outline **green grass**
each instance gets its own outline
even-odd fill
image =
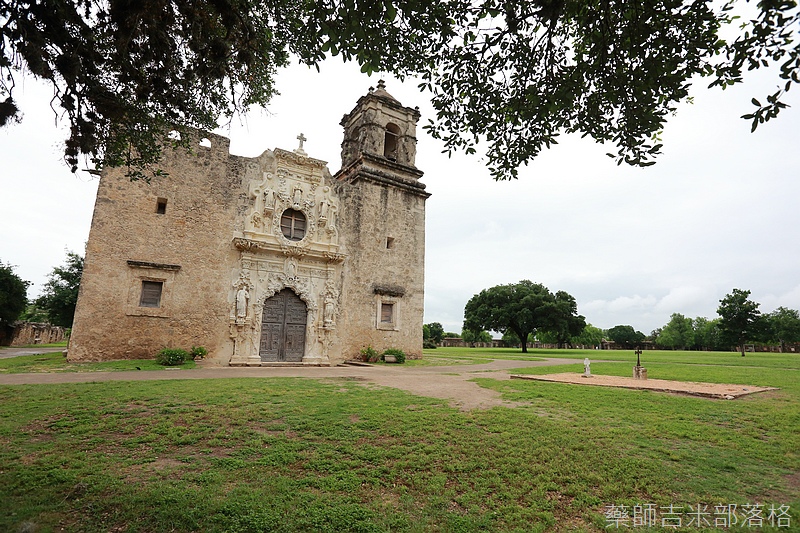
[[[672,351],[660,350],[644,350],[641,355],[642,366],[648,367],[653,363],[675,363],[693,365],[708,365],[741,366],[800,369],[800,353],[772,353],[760,352],[748,353],[744,358],[737,352]],[[477,359],[483,362],[487,359],[504,359],[533,360],[545,358],[583,359],[587,357],[592,361],[599,360],[626,361],[635,364],[637,358],[633,350],[590,350],[568,349],[529,349],[527,354],[516,348],[438,348],[431,350],[423,350],[423,359],[432,356],[439,358],[453,358],[466,360]]]
[[[664,378],[777,386],[781,389],[728,402],[652,392],[518,380],[476,379],[481,386],[500,391],[505,399],[521,402],[520,407],[460,412],[436,400],[346,379],[226,379],[13,386],[0,387],[0,531],[16,531],[24,521],[37,525],[37,531],[209,531],[213,532],[312,531],[607,531],[604,512],[610,504],[698,505],[735,504],[790,505],[792,526],[779,531],[798,531],[800,512],[800,369],[755,357],[745,366],[703,362],[709,354],[685,354],[681,364],[668,361],[677,354],[652,354],[649,372]],[[595,374],[629,375],[630,361],[591,364]],[[524,369],[531,374],[583,370],[579,360],[570,365]],[[730,529],[734,531],[777,531],[766,527]],[[478,353],[474,359],[494,357]]]
[[[96,362],[76,363],[68,362],[61,352],[48,353],[0,359],[0,374],[38,372],[89,372],[112,371],[145,370],[162,370],[166,368],[156,363],[155,360],[127,360]],[[178,367],[184,369],[196,368],[195,362],[190,360]]]
[[[66,348],[68,344],[67,340],[55,343],[39,344],[31,344],[19,346],[15,346],[14,348],[43,348],[58,347],[62,347]],[[0,350],[1,352],[3,349],[12,348],[7,346],[0,346]]]

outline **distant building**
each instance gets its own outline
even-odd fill
[[[65,328],[47,323],[18,321],[11,326],[0,331],[0,345],[15,346],[22,346],[40,344],[48,344],[61,342],[65,340]]]

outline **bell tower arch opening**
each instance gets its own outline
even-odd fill
[[[386,125],[384,140],[384,157],[392,161],[397,161],[401,132],[399,126],[391,122]]]

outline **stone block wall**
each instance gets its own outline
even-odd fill
[[[151,358],[163,347],[188,348],[200,344],[208,349],[210,359],[227,362],[230,357],[230,342],[221,324],[228,319],[229,265],[238,257],[230,243],[237,202],[241,189],[241,180],[229,155],[229,139],[209,135],[210,147],[195,145],[196,156],[189,156],[181,149],[164,154],[163,168],[169,175],[153,178],[150,183],[129,181],[122,169],[107,170],[101,177],[85,259],[84,273],[68,353],[69,361]],[[143,280],[164,283],[160,308],[139,307]]]
[[[62,342],[65,338],[65,329],[59,326],[55,326],[48,323],[18,322],[14,324],[13,333],[10,342],[10,346],[22,346],[34,344],[46,344]]]

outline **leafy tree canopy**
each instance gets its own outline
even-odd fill
[[[657,344],[674,349],[680,349],[684,350],[694,345],[695,341],[695,336],[694,323],[692,319],[686,317],[679,313],[673,313],[668,324],[664,326],[656,339]]]
[[[629,348],[639,344],[645,340],[646,336],[629,325],[618,325],[608,330],[607,335],[609,339],[616,343]]]
[[[436,343],[441,343],[445,335],[444,329],[441,323],[436,322],[423,325],[423,338],[428,339]]]
[[[26,308],[27,302],[27,288],[31,283],[21,279],[14,271],[14,266],[5,264],[0,260],[0,325],[7,326],[14,322]]]
[[[501,285],[486,289],[471,298],[465,308],[465,319],[463,329],[475,332],[483,330],[499,331],[504,333],[513,332],[521,341],[522,351],[526,352],[530,334],[540,331],[560,332],[566,322],[583,321],[583,317],[570,314],[578,311],[567,304],[575,300],[562,290],[558,298],[544,286],[527,280],[523,280],[515,284]]]
[[[725,343],[719,326],[720,318],[710,320],[704,317],[698,317],[694,319],[695,339],[695,344],[698,348],[702,348],[710,350],[720,351],[729,349],[730,345]]]
[[[36,306],[45,312],[51,324],[68,328],[72,326],[83,268],[84,260],[82,256],[71,252],[67,252],[67,257],[64,265],[60,267],[55,267],[49,276],[49,280],[45,285],[43,293],[36,301]]]
[[[465,342],[465,343],[470,344],[478,342],[488,343],[492,341],[492,335],[486,331],[473,332],[465,329],[466,330],[462,330],[461,337]]]
[[[578,336],[573,336],[571,340],[573,344],[578,344],[586,346],[599,346],[603,340],[604,334],[603,330],[590,324],[587,324]]]
[[[742,358],[745,356],[745,342],[757,336],[761,314],[758,309],[759,304],[748,299],[750,294],[748,290],[734,289],[721,300],[717,312],[720,317],[719,327],[725,338],[740,346]]]
[[[784,307],[780,307],[771,313],[764,315],[766,322],[766,329],[765,333],[769,341],[778,342],[783,353],[786,343],[795,343],[800,342],[800,314],[797,310],[789,309]]]
[[[162,134],[171,128],[185,134],[188,128],[215,129],[218,119],[267,102],[274,94],[274,74],[294,56],[308,65],[318,65],[328,54],[359,62],[364,73],[390,72],[401,77],[412,74],[422,78],[421,88],[430,90],[437,117],[425,127],[445,143],[445,150],[475,152],[478,144],[484,144],[491,173],[499,180],[517,176],[517,169],[555,142],[561,133],[579,132],[616,146],[616,162],[649,166],[662,149],[657,137],[677,103],[687,98],[691,80],[704,76],[721,88],[743,81],[743,71],[778,64],[781,86],[763,102],[753,98],[754,111],[746,116],[755,126],[776,116],[783,107],[782,94],[800,80],[800,41],[796,37],[800,14],[796,1],[759,1],[755,18],[741,26],[738,36],[729,42],[720,39],[720,30],[732,20],[732,9],[743,1],[731,0],[715,8],[713,2],[670,0],[624,2],[613,0],[502,0],[431,2],[424,0],[362,0],[305,2],[300,0],[161,0],[155,3],[114,0],[40,0],[0,4],[0,126],[21,118],[13,93],[20,73],[28,72],[53,84],[55,104],[71,124],[64,157],[74,171],[84,154],[95,167],[129,165],[132,178],[158,173]]]

